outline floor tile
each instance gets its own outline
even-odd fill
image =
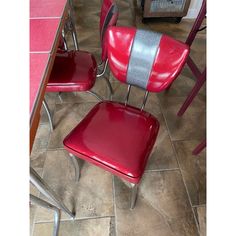
[[[43,125],[39,125],[37,131],[34,142],[33,147],[31,153],[32,156],[34,153],[38,153],[47,149],[48,145],[48,142],[50,134],[50,129],[48,125],[42,124]]]
[[[200,154],[196,156],[192,155],[192,152],[196,146],[201,142],[199,141],[194,140],[188,141],[178,141],[174,143],[175,149],[176,147],[177,157],[180,166],[183,177],[186,184],[191,201],[192,205],[198,205],[205,204],[206,202],[206,150],[203,150]]]
[[[164,91],[160,93],[158,93],[158,97],[162,98],[163,100],[170,97],[187,97],[194,86],[196,82],[190,70],[186,65],[183,69],[183,70],[176,80],[173,82],[169,90],[168,91]],[[206,88],[204,84],[202,88],[199,92],[197,96],[204,100],[206,96]]]
[[[194,212],[196,216],[197,220],[199,226],[200,236],[206,236],[206,206],[197,206],[199,207],[194,207]]]
[[[113,219],[109,217],[106,218],[92,219],[69,221],[64,221],[60,223],[59,234],[59,236],[111,236],[115,236],[111,225]],[[37,223],[39,224],[35,224],[35,227],[33,236],[51,236],[53,231],[53,224],[51,223]]]
[[[112,178],[111,174],[99,168],[85,162],[84,163],[82,169],[80,180],[76,183],[75,178],[74,168],[67,151],[63,150],[57,150],[53,151],[48,151],[43,173],[43,178],[49,185],[61,198],[67,207],[72,211],[76,213],[76,218],[79,219],[90,217],[112,216],[114,215],[113,208],[112,183]],[[37,210],[36,222],[53,221],[53,213],[42,208]],[[62,219],[68,219],[69,217],[62,212]]]
[[[186,97],[165,97],[165,99],[161,99],[161,104],[164,117],[165,117],[170,134],[172,140],[174,141],[178,140],[197,139],[202,139],[205,137],[206,123],[206,104],[205,99],[200,96],[196,96],[191,105],[181,117],[177,116],[178,111],[182,105]]]
[[[154,170],[169,169],[178,168],[178,166],[175,155],[169,135],[165,123],[163,116],[160,114],[156,116],[156,117],[160,124],[160,127],[155,145],[154,144],[153,150],[149,158],[146,168],[146,170]]]
[[[29,218],[30,230],[29,228],[30,232],[29,235],[32,236],[33,236],[34,224],[34,219],[36,210],[36,206],[32,205],[30,205],[30,220]]]
[[[55,110],[53,122],[55,128],[51,134],[49,141],[48,149],[52,149],[63,148],[63,141],[64,139],[75,126],[80,122],[96,103],[67,103],[63,104],[57,104],[55,108]]]
[[[197,229],[196,227],[192,210],[188,200],[184,185],[179,171],[163,171],[159,172],[152,172],[144,174],[140,187],[137,201],[135,209],[131,210],[129,208],[129,201],[130,193],[128,188],[122,181],[115,177],[114,179],[115,193],[115,201],[116,223],[118,235],[162,235],[182,235],[180,236],[198,235]],[[127,222],[132,222],[132,224],[127,224]]]

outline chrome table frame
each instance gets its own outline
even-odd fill
[[[37,173],[31,166],[30,169],[30,181],[39,191],[41,193],[50,200],[53,204],[53,205],[62,210],[68,215],[72,218],[76,217],[75,216],[64,204],[57,195],[49,186]]]

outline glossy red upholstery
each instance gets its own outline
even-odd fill
[[[87,52],[79,51],[72,51],[68,52],[64,51],[59,51],[61,52],[57,52],[57,55],[55,59],[54,64],[46,90],[48,92],[53,92],[62,91],[66,92],[79,91],[85,91],[90,90],[93,86],[95,82],[97,71],[97,66],[96,61],[93,55]]]
[[[132,183],[138,183],[140,180],[144,171],[147,160],[156,139],[159,127],[159,124],[155,117],[146,112],[130,106],[119,103],[111,102],[101,102],[95,106],[79,124],[72,131],[64,140],[64,147],[71,153],[78,157],[88,161],[125,179]]]
[[[163,34],[160,41],[159,47],[156,54],[149,76],[147,87],[145,89],[151,92],[159,92],[167,88],[177,77],[181,71],[184,65],[189,54],[189,46],[168,36]],[[134,40],[137,29],[132,27],[110,27],[106,33],[106,45],[108,53],[109,66],[114,75],[114,77],[122,82],[127,83],[127,72],[129,64],[130,58],[131,53]]]
[[[90,90],[93,86],[95,82],[96,78],[97,68],[97,64],[95,59],[93,55],[87,52],[79,51],[64,52],[59,48],[64,48],[62,37],[59,43],[59,47],[57,53],[51,75],[48,82],[46,90],[48,92],[62,92],[85,91]],[[101,8],[100,23],[100,34],[102,30],[105,32],[106,28],[111,25],[115,25],[118,17],[118,12],[112,15],[110,11],[115,5],[113,0],[104,0]],[[101,55],[102,61],[105,61],[107,57],[106,56],[105,47],[103,42],[101,42],[102,48],[102,53]],[[108,14],[111,18],[107,18]],[[108,25],[103,25],[106,23]]]

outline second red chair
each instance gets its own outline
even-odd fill
[[[98,100],[103,100],[100,96],[91,90],[95,83],[96,79],[102,77],[106,71],[107,63],[107,55],[105,50],[105,46],[103,38],[107,28],[109,26],[115,25],[117,21],[118,15],[118,9],[115,3],[111,0],[103,0],[100,16],[100,35],[102,50],[101,58],[102,62],[101,64],[103,68],[102,72],[99,74],[97,74],[97,65],[96,61],[94,57],[91,53],[83,51],[66,51],[58,49],[52,70],[46,89],[46,92],[86,92],[91,94],[95,96]],[[49,109],[47,104],[44,99],[43,105],[47,113],[49,120],[51,130],[53,130],[53,124]],[[109,81],[106,77],[103,77],[107,83],[108,87],[110,91],[110,98],[112,93],[112,89],[111,85]]]

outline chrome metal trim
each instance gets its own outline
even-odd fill
[[[130,205],[130,209],[134,209],[136,203],[138,190],[138,184],[135,184],[131,183],[131,196]]]
[[[143,101],[143,103],[141,107],[141,111],[143,111],[144,108],[149,94],[149,91],[146,91],[145,94]]]
[[[50,209],[54,211],[54,223],[53,232],[53,236],[58,236],[59,231],[60,219],[60,210],[56,207],[50,203],[46,201],[31,194],[30,195],[30,203],[36,205],[38,205],[45,208]]]
[[[63,103],[63,100],[61,96],[62,92],[58,92],[58,96],[61,103]]]
[[[128,90],[126,96],[125,103],[125,107],[127,105],[130,93],[131,87],[130,83],[128,86]]]
[[[107,59],[103,68],[102,72],[101,73],[96,75],[97,79],[98,78],[102,77],[105,73],[107,68],[108,60],[109,59]]]
[[[63,29],[62,31],[62,35],[64,47],[65,50],[68,51],[68,47],[65,36],[65,30]]]
[[[69,154],[71,158],[71,160],[75,169],[75,181],[79,181],[80,176],[81,172],[81,170],[80,166],[78,162],[79,161],[77,157],[70,153]]]
[[[53,125],[52,119],[48,105],[45,100],[45,98],[42,102],[44,108],[47,114],[49,122],[51,132],[52,132],[54,128]]]
[[[41,193],[46,197],[57,207],[62,210],[67,214],[74,219],[75,216],[76,215],[69,211],[69,210],[60,199],[57,195],[49,186],[37,173],[31,166],[30,169],[30,181],[39,191]]]

